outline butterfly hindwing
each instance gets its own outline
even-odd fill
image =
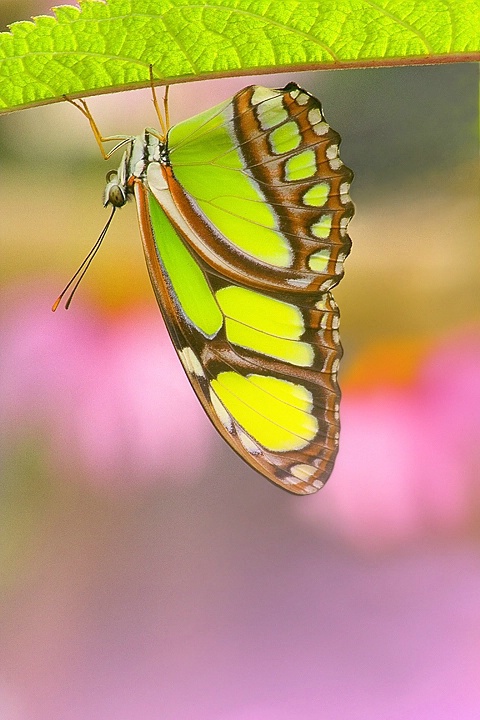
[[[318,101],[292,83],[281,91],[257,87],[245,88],[229,101],[170,129],[167,144],[168,162],[149,164],[144,182],[135,186],[143,240],[151,278],[172,340],[196,393],[218,431],[250,465],[277,484],[298,495],[314,492],[328,480],[338,448],[339,418],[338,364],[342,353],[338,334],[339,312],[329,290],[343,277],[343,263],[351,244],[345,229],[354,211],[347,192],[353,174],[338,159],[339,136],[327,126]]]

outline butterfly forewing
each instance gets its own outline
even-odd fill
[[[319,101],[292,83],[280,91],[255,86],[246,88],[227,102],[171,128],[168,135],[166,161],[149,164],[145,181],[135,186],[143,240],[151,279],[173,342],[193,386],[209,416],[221,434],[250,465],[277,484],[296,494],[312,493],[322,486],[330,475],[338,448],[340,394],[336,378],[341,351],[338,333],[339,313],[329,291],[343,276],[343,262],[351,247],[346,228],[354,210],[347,193],[353,175],[338,158],[339,136],[326,124]]]

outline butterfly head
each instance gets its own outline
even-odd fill
[[[104,193],[104,207],[111,205],[116,208],[122,207],[127,201],[128,195],[126,186],[120,181],[118,171],[112,170],[107,173],[106,179],[107,183]]]
[[[132,139],[127,149],[124,153],[120,164],[117,170],[110,170],[107,174],[106,178],[107,182],[104,192],[104,207],[111,206],[115,208],[120,208],[126,204],[130,190],[128,184],[128,180],[130,173],[130,168],[132,152],[132,148],[135,141]]]
[[[132,194],[135,180],[144,179],[147,166],[153,161],[165,162],[163,155],[165,151],[165,145],[150,130],[145,130],[143,135],[131,138],[121,144],[127,146],[118,169],[109,171],[106,177],[107,182],[104,192],[104,206],[106,207],[110,205],[115,208],[123,207]]]

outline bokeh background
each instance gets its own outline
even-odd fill
[[[336,297],[341,307],[344,350],[341,453],[328,486],[314,497],[290,497],[249,470],[218,438],[195,401],[169,344],[147,279],[133,204],[120,211],[69,311],[52,314],[49,307],[97,237],[107,217],[101,202],[105,173],[120,161],[102,162],[86,120],[66,103],[0,117],[0,422],[1,444],[0,513],[0,718],[4,720],[321,720],[474,719],[480,715],[480,334],[478,164],[478,69],[474,64],[447,66],[307,73],[259,78],[261,83],[278,87],[293,79],[321,98],[328,121],[343,135],[342,158],[357,173],[352,193],[358,210],[350,228],[354,246]],[[93,98],[90,106],[103,132],[135,134],[156,123],[148,91]],[[251,77],[174,86],[170,98],[174,122],[236,93]],[[1,3],[0,25],[47,11],[47,2]]]

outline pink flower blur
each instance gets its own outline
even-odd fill
[[[347,388],[344,393],[341,410],[342,426],[340,451],[334,472],[326,488],[299,510],[312,523],[332,526],[352,542],[372,548],[407,541],[420,534],[439,531],[457,532],[469,526],[478,515],[480,504],[480,331],[466,330],[462,333],[453,334],[431,350],[418,369],[417,377],[406,388],[384,382],[373,388]]]
[[[153,299],[150,306],[137,308],[121,316],[108,317],[76,300],[69,312],[59,309],[54,315],[50,309],[55,290],[43,288],[28,287],[28,298],[23,287],[4,293],[1,304],[0,406],[2,433],[9,443],[28,442],[29,450],[41,447],[54,471],[70,476],[86,476],[91,483],[130,485],[173,480],[188,480],[203,470],[209,458],[212,431],[179,363]]]

